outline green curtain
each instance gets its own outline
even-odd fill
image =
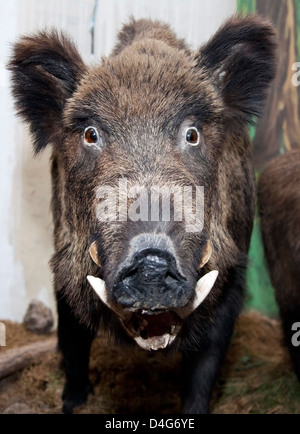
[[[256,212],[256,215],[249,254],[250,261],[247,274],[247,291],[246,309],[255,309],[269,316],[278,316],[278,309],[268,271],[265,261],[263,248],[260,231],[259,218]],[[237,0],[237,11],[242,14],[253,13],[261,10],[274,20],[274,15],[277,22],[273,24],[276,24],[282,33],[285,27],[294,30],[296,43],[294,60],[289,59],[291,64],[279,63],[279,68],[286,68],[281,70],[283,77],[286,72],[287,80],[290,80],[287,69],[292,67],[293,62],[300,61],[300,0],[282,0],[277,4],[277,0]],[[250,132],[251,137],[254,143],[254,151],[256,159],[256,174],[257,180],[263,167],[271,158],[272,150],[266,151],[268,140],[263,141],[260,137],[255,139],[256,130],[252,128]],[[272,153],[280,153],[288,151],[291,145],[289,140],[282,134],[278,139],[281,145]],[[294,124],[289,126],[289,119],[285,119],[290,130],[295,131],[295,136],[299,137],[300,120],[297,125]],[[294,92],[298,92],[299,98],[299,106],[294,108],[297,110],[300,106],[300,85],[297,89],[290,89]],[[287,19],[287,10],[293,11],[294,19]],[[282,90],[273,88],[272,96]],[[261,147],[257,149],[257,143],[261,143]],[[276,116],[275,112],[268,115]],[[287,95],[287,101],[290,99]],[[279,5],[281,8],[279,13]]]
[[[261,238],[258,215],[256,215],[254,225],[249,254],[249,263],[247,275],[247,295],[245,309],[254,309],[272,317],[278,314],[278,310],[274,295],[274,291],[270,280],[264,257],[264,253]],[[256,11],[256,0],[237,0],[237,11],[242,14],[253,13]],[[252,127],[251,134],[251,138],[254,138],[255,134],[255,128]]]

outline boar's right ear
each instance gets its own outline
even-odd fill
[[[276,72],[276,54],[277,42],[275,29],[269,21],[257,15],[248,15],[244,17],[236,16],[229,18],[211,39],[202,47],[196,55],[198,66],[206,68],[214,83],[221,93],[227,112],[231,117],[248,122],[253,122],[253,116],[260,116],[268,87]]]
[[[86,68],[74,44],[64,35],[52,29],[51,33],[41,32],[34,36],[26,36],[20,39],[13,47],[13,53],[7,68],[12,72],[12,89],[18,114],[28,123],[33,137],[35,153],[41,151],[47,144],[55,142],[59,138],[62,113],[66,99],[71,96]]]

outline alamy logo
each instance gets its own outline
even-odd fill
[[[0,322],[0,346],[6,346],[6,327],[4,323]]]
[[[97,191],[97,217],[100,222],[122,222],[127,221],[138,222],[136,221],[151,222],[184,222],[186,232],[201,232],[204,224],[204,187],[194,186],[153,186],[147,187],[136,185],[128,187],[128,181],[125,179],[119,179],[118,186],[114,187],[108,185],[99,187]]]
[[[297,332],[295,333],[294,333],[292,337],[291,342],[293,346],[298,347],[300,346],[300,322],[297,322],[293,324],[291,330]]]

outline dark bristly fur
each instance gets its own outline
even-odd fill
[[[81,76],[85,73],[86,68],[73,43],[64,35],[54,30],[50,33],[42,32],[37,35],[24,37],[21,41],[14,46],[14,59],[9,66],[13,74],[13,92],[17,99],[17,112],[24,119],[28,121],[34,142],[35,152],[39,152],[50,143],[59,142],[59,129],[52,126],[60,124],[66,99],[73,95]]]
[[[132,238],[148,232],[166,235],[174,247],[176,261],[192,289],[203,274],[213,270],[219,270],[219,277],[207,298],[185,321],[172,347],[183,352],[183,410],[188,413],[207,412],[212,388],[228,346],[236,318],[242,306],[248,250],[255,207],[255,186],[248,123],[261,112],[266,90],[275,73],[275,32],[269,22],[255,15],[242,18],[237,16],[231,17],[207,44],[193,52],[164,24],[147,20],[131,21],[122,28],[113,54],[91,69],[84,65],[72,42],[55,31],[22,38],[15,44],[9,68],[12,72],[13,93],[19,115],[30,125],[36,154],[48,144],[52,144],[52,201],[55,253],[51,261],[59,315],[58,336],[67,378],[63,399],[65,412],[71,412],[74,406],[84,401],[90,389],[88,374],[89,347],[99,325],[110,331],[118,343],[131,343],[117,316],[101,302],[87,282],[86,275],[98,276],[105,280],[108,297],[112,298],[116,274],[128,256],[129,246]],[[97,190],[101,185],[117,186],[120,178],[127,178],[129,186],[204,186],[204,227],[201,232],[187,233],[183,222],[104,222],[97,219]],[[83,135],[87,126],[97,127],[101,137],[101,149],[96,150],[84,144]],[[185,125],[197,127],[201,135],[200,145],[193,147],[182,143]],[[208,263],[199,269],[207,239],[212,241],[213,253]],[[100,268],[89,257],[89,246],[94,240],[97,246]]]
[[[274,287],[277,301],[279,306],[286,342],[290,351],[297,375],[300,381],[300,346],[293,345],[292,338],[296,331],[291,329],[294,323],[300,323],[300,150],[296,149],[276,158],[269,163],[260,177],[258,185],[258,199],[259,203],[261,228],[267,264],[269,268],[271,280]]]

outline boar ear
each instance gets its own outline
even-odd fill
[[[18,114],[29,124],[34,142],[34,148],[36,153],[42,150],[47,144],[55,142],[59,138],[62,113],[66,99],[71,96],[85,70],[85,66],[73,43],[64,35],[54,31],[48,32],[41,32],[34,36],[27,36],[20,39],[13,47],[13,53],[7,68],[12,72],[12,90]]]
[[[249,15],[244,18],[235,16],[226,21],[213,37],[199,51],[196,57],[199,66],[206,68],[214,83],[219,89],[229,114],[233,117],[249,122],[253,122],[253,116],[260,116],[268,87],[276,72],[276,50],[277,46],[275,30],[269,21],[257,15]]]

